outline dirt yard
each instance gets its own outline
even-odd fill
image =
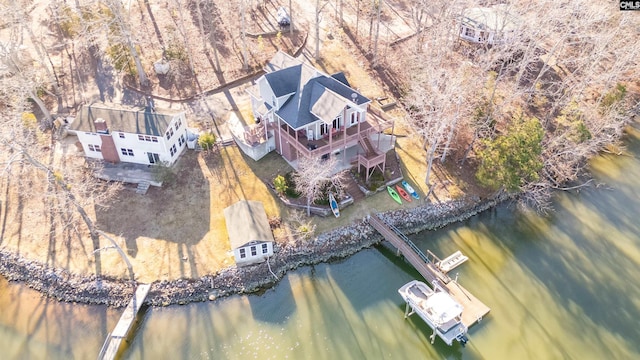
[[[87,209],[99,228],[109,234],[126,252],[139,282],[200,277],[234,265],[225,225],[223,209],[239,200],[248,199],[264,202],[268,217],[286,222],[296,217],[280,203],[264,182],[292,170],[277,154],[272,153],[258,163],[245,157],[236,146],[226,146],[208,154],[186,150],[175,166],[176,180],[160,188],[153,188],[145,195],[139,195],[126,186],[108,206],[95,204]],[[287,33],[246,38],[250,43],[251,65],[249,70],[242,69],[237,32],[237,9],[221,1],[207,11],[219,17],[217,38],[222,67],[222,73],[216,71],[210,44],[204,46],[207,51],[196,51],[191,59],[196,76],[184,71],[184,63],[176,66],[181,71],[165,78],[149,72],[151,84],[146,93],[177,100],[196,96],[192,101],[156,101],[156,106],[187,109],[189,126],[224,132],[225,122],[231,111],[246,117],[250,106],[244,83],[232,88],[225,88],[213,95],[204,97],[198,94],[259,69],[278,49],[293,51],[309,34],[303,56],[328,73],[344,71],[353,86],[372,99],[389,94],[389,86],[379,81],[355,43],[339,27],[329,10],[322,23],[320,60],[314,62],[313,11],[304,1],[295,1],[293,19],[297,30],[292,37]],[[16,185],[5,178],[2,183],[1,208],[2,233],[0,244],[4,249],[12,249],[26,257],[78,273],[95,274],[98,257],[102,274],[124,278],[128,275],[125,263],[105,239],[101,240],[100,257],[94,256],[92,243],[83,224],[78,228],[52,232],[44,211],[45,202],[36,195],[20,199],[13,190]],[[51,59],[65,89],[64,111],[72,114],[80,104],[99,99],[125,103],[144,103],[145,95],[127,89],[126,84],[136,88],[135,78],[113,71],[102,50],[94,54],[78,52],[78,48],[66,48]],[[432,197],[424,199],[428,190],[424,181],[426,166],[420,141],[407,131],[403,123],[404,113],[397,108],[386,115],[396,120],[397,150],[405,176],[423,197],[421,201],[403,205],[413,207],[459,197],[466,192],[479,190],[472,187],[472,177],[458,169],[447,169],[435,164],[434,170],[439,182]],[[203,47],[195,15],[188,21],[172,12],[166,2],[132,2],[130,11],[141,33],[149,35],[141,51],[149,71],[154,60],[162,58],[162,51],[179,39],[175,23],[184,23],[187,35],[194,35],[190,45],[194,49]],[[311,217],[317,233],[348,224],[371,213],[401,208],[383,191],[342,210],[340,219]],[[247,15],[252,20],[250,33],[275,32],[274,17],[277,2],[268,0]],[[64,165],[71,167],[83,167],[82,155],[70,145]],[[406,31],[406,24],[398,24],[399,11],[394,22],[394,35]],[[29,183],[35,190],[44,187],[42,179],[30,179]],[[49,10],[44,6],[37,6],[36,15],[47,16]],[[287,242],[286,232],[276,229],[276,237]],[[74,70],[82,74],[78,79],[72,75]],[[56,39],[48,39],[55,45]],[[73,143],[73,138],[64,141]]]

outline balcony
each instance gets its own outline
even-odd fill
[[[392,126],[393,122],[384,118],[382,114],[374,109],[369,108],[367,121],[360,123],[360,126],[352,126],[347,128],[333,129],[331,133],[324,134],[322,138],[318,139],[308,140],[306,132],[303,130],[297,132],[292,129],[286,124],[281,124],[281,130],[282,140],[289,142],[302,156],[309,157],[315,157],[324,155],[340,149],[347,148],[356,145],[360,138],[367,138],[371,135],[377,133],[382,132]]]

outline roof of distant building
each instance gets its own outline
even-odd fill
[[[465,9],[462,16],[462,20],[464,24],[480,30],[489,30],[505,32],[515,30],[518,21],[517,17],[509,13],[506,4],[501,4],[490,7],[478,7]]]
[[[130,108],[115,104],[96,103],[83,106],[78,114],[70,126],[71,130],[90,132],[96,132],[94,121],[98,119],[104,119],[110,132],[119,132],[132,133],[156,136],[163,136],[175,116],[183,112],[183,111],[160,109],[153,111],[147,107]]]

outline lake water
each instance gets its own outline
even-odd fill
[[[478,359],[640,359],[640,174],[640,131],[631,128],[627,143],[629,156],[602,155],[590,163],[598,186],[577,192],[558,193],[554,201],[556,212],[547,218],[521,212],[511,205],[502,206],[462,223],[411,237],[419,247],[444,257],[459,249],[470,259],[452,272],[463,286],[491,308],[491,312],[469,331],[469,342],[464,349],[458,344],[448,348],[440,339],[430,344],[431,330],[416,315],[404,320],[404,304],[397,292],[398,287],[420,275],[386,248],[365,250],[343,261],[303,268],[290,273],[275,287],[258,296],[234,296],[214,302],[148,309],[123,354],[126,359],[398,359],[425,358]],[[107,333],[115,326],[121,312],[101,306],[62,304],[44,299],[28,288],[0,281],[0,348],[4,358],[95,359]]]

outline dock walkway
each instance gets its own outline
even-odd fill
[[[121,344],[122,340],[126,338],[131,327],[136,318],[136,316],[142,305],[150,289],[151,285],[149,284],[140,284],[137,288],[133,298],[127,306],[124,311],[114,329],[107,337],[98,356],[98,360],[111,360],[115,359],[118,350]]]
[[[467,328],[481,320],[491,309],[483,303],[455,281],[451,280],[447,274],[442,271],[410,240],[399,231],[383,222],[376,214],[368,216],[368,223],[373,227],[402,254],[405,258],[424,278],[430,286],[437,286],[446,291],[464,308],[462,315],[462,322]]]

